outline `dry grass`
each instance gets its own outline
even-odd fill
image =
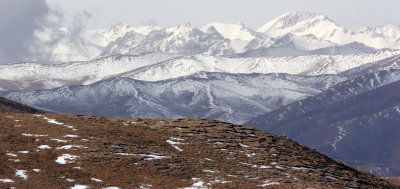
[[[48,114],[41,115],[0,113],[0,126],[2,131],[0,135],[0,179],[12,179],[13,183],[0,183],[0,188],[14,187],[19,188],[65,188],[80,184],[96,188],[115,186],[122,188],[132,188],[149,185],[155,188],[173,188],[188,187],[196,183],[204,182],[204,186],[216,188],[255,188],[268,183],[280,183],[270,187],[289,188],[295,187],[330,188],[354,187],[359,188],[393,188],[394,186],[379,178],[331,159],[285,138],[270,134],[248,127],[210,120],[192,119],[122,119],[87,116]],[[58,164],[55,160],[64,154],[76,155],[80,157],[69,164]],[[27,170],[28,180],[15,176],[15,170]],[[69,149],[56,149],[66,145],[78,145]],[[38,149],[42,145],[48,145],[52,149]],[[99,179],[103,182],[96,182],[92,178]],[[32,169],[40,169],[39,174]],[[78,136],[71,138],[66,134]],[[151,159],[155,156],[164,158]],[[54,124],[58,122],[64,123],[61,125]],[[66,141],[60,143],[57,139]]]
[[[400,177],[384,177],[382,178],[400,187]]]

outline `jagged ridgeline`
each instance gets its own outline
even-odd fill
[[[118,24],[109,29],[101,29],[81,31],[78,43],[75,32],[64,28],[46,28],[45,32],[38,36],[39,40],[43,40],[45,45],[47,39],[42,36],[55,35],[63,36],[52,48],[45,48],[49,52],[42,52],[50,57],[50,62],[62,62],[90,60],[98,57],[118,54],[129,55],[136,55],[149,52],[164,53],[182,53],[216,55],[232,55],[241,54],[241,56],[292,56],[308,54],[325,54],[336,55],[341,54],[374,52],[378,49],[400,49],[399,33],[400,29],[398,25],[391,24],[374,27],[363,27],[352,31],[341,26],[326,16],[319,14],[300,12],[290,12],[280,16],[255,30],[248,28],[242,23],[235,24],[214,22],[200,28],[196,28],[188,23],[171,27],[149,26],[132,27],[125,24]]]
[[[300,145],[286,138],[271,134],[249,127],[211,120],[199,119],[124,119],[89,116],[54,114],[20,114],[5,112],[0,114],[1,138],[1,158],[0,186],[22,188],[27,186],[35,188],[68,187],[84,187],[97,188],[112,187],[116,188],[151,187],[183,188],[187,187],[202,188],[247,188],[270,187],[286,188],[290,187],[335,188],[396,188],[395,186],[368,173],[329,158],[309,148]]]

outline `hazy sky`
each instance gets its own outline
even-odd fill
[[[308,12],[321,13],[329,17],[340,25],[350,29],[355,29],[361,26],[375,26],[389,23],[400,24],[400,0],[46,0],[51,7],[55,7],[69,18],[78,12],[84,10],[91,14],[88,24],[88,28],[108,28],[115,23],[120,22],[135,26],[144,24],[151,20],[162,26],[173,26],[188,22],[195,26],[201,27],[213,21],[236,23],[243,22],[247,26],[251,28],[256,29],[267,22],[283,13],[291,11],[304,11]]]

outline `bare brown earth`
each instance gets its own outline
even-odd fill
[[[285,138],[259,131],[253,128],[210,120],[194,119],[122,119],[87,116],[52,114],[28,114],[0,113],[0,188],[67,188],[78,185],[83,185],[93,188],[113,187],[126,188],[181,188],[193,186],[220,188],[303,188],[307,187],[318,188],[397,188],[391,183],[362,171],[331,159],[310,149]],[[60,164],[55,161],[65,154],[76,155],[76,159]],[[17,176],[18,170],[25,170],[27,179]]]
[[[382,178],[390,182],[391,182],[396,185],[400,187],[400,177],[384,177]]]

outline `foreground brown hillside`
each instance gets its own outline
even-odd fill
[[[400,187],[400,177],[383,177],[384,179],[391,182]]]
[[[6,99],[7,98],[0,97],[0,112],[18,113],[42,113],[45,111],[35,109],[35,108],[30,107],[17,102]]]
[[[394,188],[396,187],[379,178],[336,161],[282,137],[270,134],[247,127],[209,120],[193,119],[121,119],[86,116],[51,114],[24,114],[0,113],[0,126],[2,131],[0,135],[0,188],[14,187],[19,188],[67,188],[75,186],[86,186],[92,188],[117,187],[122,188],[183,188],[187,187],[240,188],[258,188],[262,187],[281,188],[303,187],[324,188]]]

